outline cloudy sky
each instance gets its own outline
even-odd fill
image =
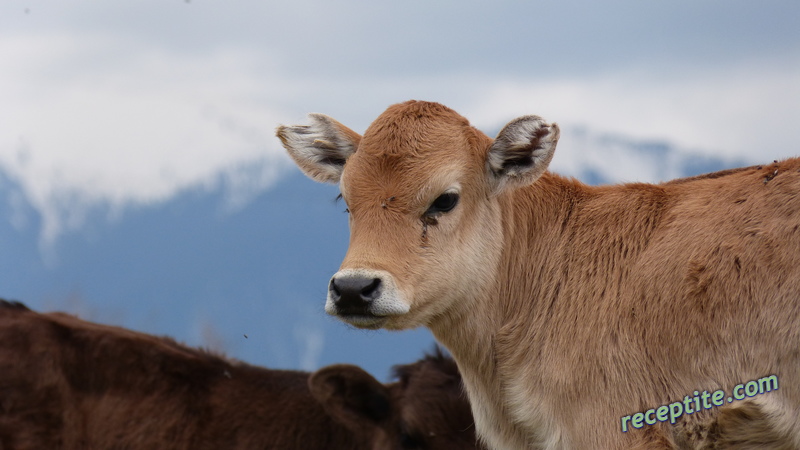
[[[458,110],[483,130],[495,130],[517,115],[534,113],[561,124],[566,136],[559,146],[570,146],[569,130],[579,128],[643,139],[660,140],[715,155],[730,155],[756,163],[796,155],[800,130],[800,3],[793,1],[718,0],[492,1],[463,0],[383,2],[370,0],[214,1],[210,0],[64,1],[54,2],[7,0],[0,3],[0,171],[22,186],[23,195],[43,216],[45,241],[80,223],[81,210],[96,203],[116,208],[163,200],[185,189],[218,183],[224,177],[239,184],[244,195],[268,187],[279,175],[292,169],[273,135],[276,124],[303,122],[307,112],[325,112],[360,132],[389,104],[412,98],[439,101]]]

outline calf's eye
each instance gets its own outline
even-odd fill
[[[446,192],[437,197],[425,213],[425,215],[430,216],[451,211],[457,204],[459,200],[459,195],[454,192]]]

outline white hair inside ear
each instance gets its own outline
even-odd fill
[[[560,133],[557,124],[548,124],[539,116],[530,115],[518,118],[508,123],[500,132],[491,146],[487,156],[487,168],[497,194],[507,187],[525,185],[533,183],[544,173],[553,157]]]
[[[306,175],[317,181],[331,183],[337,183],[341,177],[342,170],[347,160],[356,150],[361,136],[328,116],[321,114],[309,114],[310,125],[278,126],[276,133],[289,154]]]

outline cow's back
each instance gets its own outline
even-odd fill
[[[230,361],[204,352],[179,345],[171,340],[87,322],[62,314],[37,314],[20,305],[3,301],[0,305],[0,404],[0,446],[3,450],[44,449],[126,448],[210,449],[327,448],[334,446],[365,448],[366,442],[357,442],[358,437],[330,419],[308,390],[308,373],[263,369]]]

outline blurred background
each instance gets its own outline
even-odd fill
[[[356,363],[386,381],[390,365],[414,361],[434,345],[427,330],[396,332],[354,330],[323,313],[326,285],[347,250],[348,230],[344,204],[333,202],[338,188],[312,183],[290,163],[274,134],[276,125],[305,123],[307,112],[324,112],[361,133],[388,105],[412,98],[444,102],[491,136],[517,115],[538,114],[561,125],[562,138],[550,169],[594,184],[627,181],[655,181],[800,155],[800,3],[793,1],[696,0],[526,1],[281,1],[142,0],[53,2],[5,0],[0,5],[0,297],[19,300],[38,311],[61,310],[92,320],[172,337],[191,345],[202,345],[257,365],[310,370],[336,362]]]

